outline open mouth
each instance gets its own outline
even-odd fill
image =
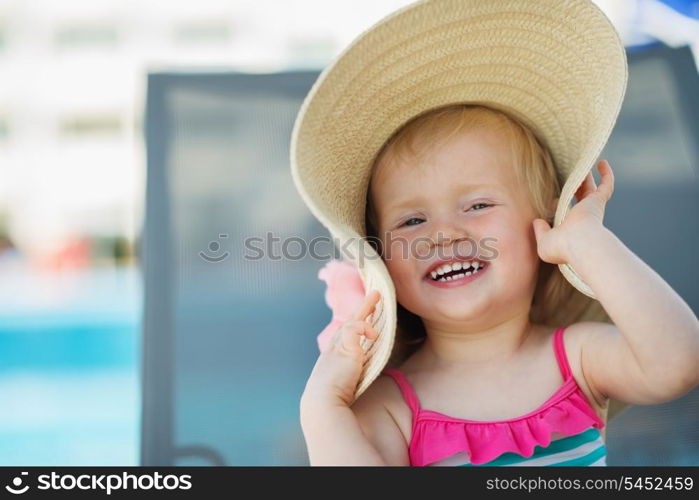
[[[457,280],[480,273],[489,266],[489,264],[481,261],[455,261],[441,265],[433,269],[426,274],[425,278],[437,282],[447,282]]]

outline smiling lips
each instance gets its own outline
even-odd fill
[[[425,276],[429,281],[446,282],[456,280],[476,274],[489,265],[479,260],[461,261],[449,261],[451,262],[435,263]]]
[[[479,261],[475,266],[472,262],[465,270],[461,262],[461,269],[454,270],[454,263],[450,264],[452,271],[446,271],[446,265],[439,266],[428,274],[424,279],[430,285],[439,288],[451,288],[464,286],[475,280],[479,279],[489,268],[490,264],[485,264]],[[432,278],[432,274],[436,274],[436,278]]]

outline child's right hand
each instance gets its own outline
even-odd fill
[[[341,325],[334,334],[331,342],[321,353],[306,384],[302,397],[302,401],[310,404],[319,403],[323,405],[343,405],[348,407],[352,404],[355,392],[361,373],[366,355],[360,343],[362,336],[374,341],[379,335],[366,319],[374,310],[376,304],[380,298],[380,293],[376,290],[372,290],[365,297],[351,318]]]

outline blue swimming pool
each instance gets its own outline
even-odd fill
[[[138,465],[140,434],[140,357],[141,285],[139,271],[134,268],[111,268],[76,271],[54,275],[37,275],[27,270],[5,274],[0,299],[0,395],[3,409],[0,413],[0,465]]]

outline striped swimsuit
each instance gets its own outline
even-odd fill
[[[415,466],[455,466],[606,466],[606,449],[600,431],[605,424],[589,403],[573,376],[563,346],[564,327],[559,327],[553,335],[554,352],[564,383],[551,397],[534,411],[516,418],[489,422],[453,418],[437,412],[421,408],[418,398],[406,376],[397,368],[387,368],[382,372],[395,380],[412,412],[412,430],[409,448],[410,465]]]

